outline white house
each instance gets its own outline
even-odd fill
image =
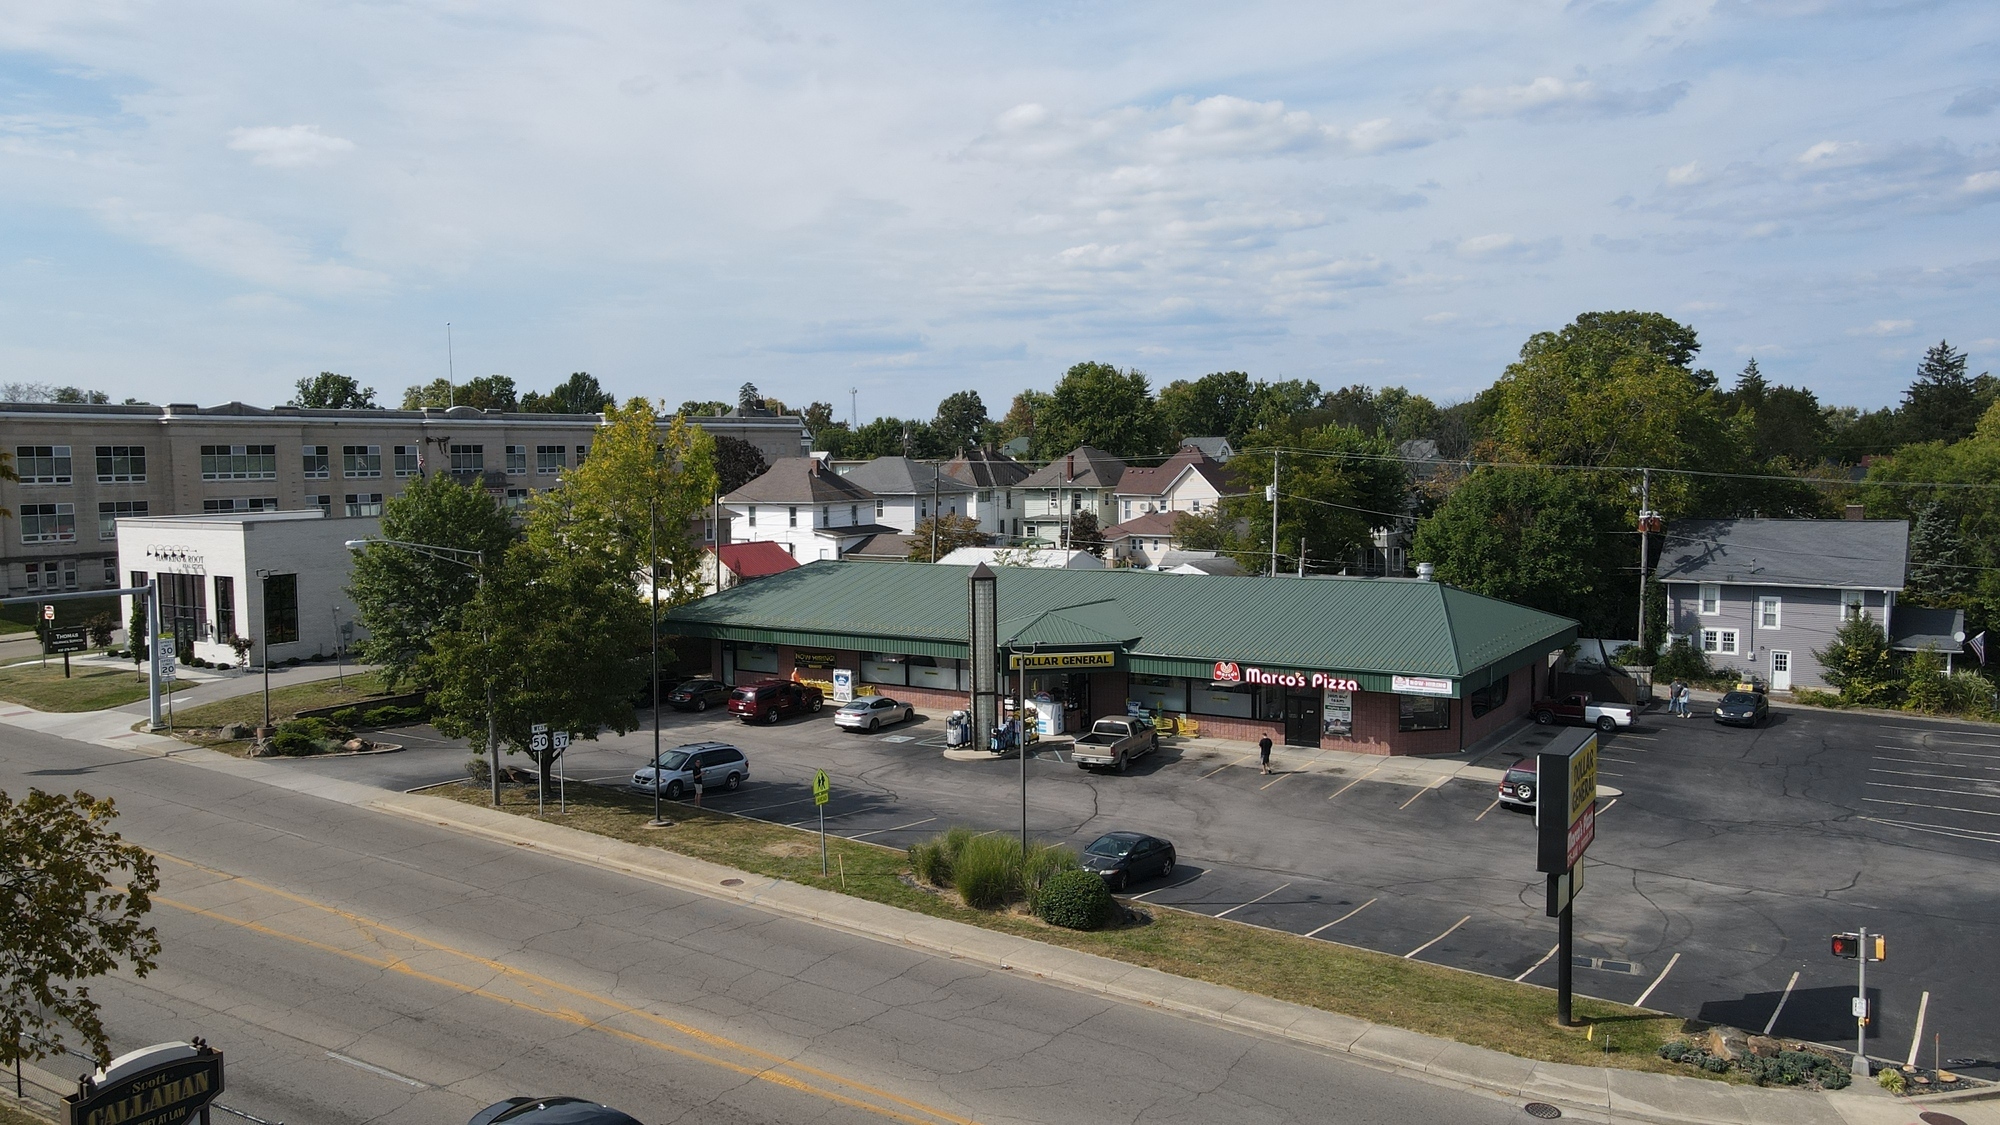
[[[1068,525],[1077,513],[1088,511],[1094,515],[1101,530],[1119,522],[1113,494],[1127,468],[1124,461],[1096,448],[1081,446],[1022,480],[1020,486],[1026,498],[1023,515],[1025,537],[1063,546],[1066,542]]]
[[[976,501],[980,489],[942,471],[941,466],[900,456],[884,456],[852,466],[843,475],[843,479],[874,494],[873,521],[903,532],[910,532],[935,512],[977,519],[983,532],[997,534],[997,514],[990,501],[982,514]]]
[[[139,586],[156,577],[159,584],[161,631],[172,630],[181,653],[223,663],[233,662],[236,654],[228,640],[240,636],[256,642],[249,655],[253,662],[331,655],[365,637],[346,589],[354,560],[345,542],[378,535],[379,518],[331,519],[317,506],[304,510],[119,518],[116,528],[120,570],[128,585]],[[123,597],[124,620],[130,620],[132,596]]]
[[[838,557],[869,536],[900,530],[876,521],[876,495],[832,471],[821,456],[781,458],[764,473],[723,497],[721,502],[730,517],[730,538],[733,543],[770,542],[782,544],[793,559],[801,563]]]
[[[967,566],[979,564],[1045,569],[1096,570],[1107,568],[1105,562],[1087,551],[1040,547],[961,547],[938,559],[940,564]]]
[[[972,511],[1000,542],[1019,542],[1023,535],[1023,516],[1026,505],[1026,494],[1019,486],[1033,472],[1030,468],[996,450],[982,448],[965,452],[945,465],[944,472],[976,487]]]
[[[1116,506],[1115,523],[1123,523],[1154,512],[1192,512],[1197,514],[1213,512],[1223,497],[1231,493],[1231,480],[1226,466],[1209,458],[1198,448],[1186,447],[1158,467],[1127,467],[1112,492]]]

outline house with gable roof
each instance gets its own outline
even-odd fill
[[[720,502],[730,518],[729,538],[732,543],[774,542],[780,544],[799,563],[838,558],[867,537],[901,530],[875,521],[875,494],[830,470],[823,456],[780,458],[766,472],[723,497]]]
[[[1023,519],[1026,538],[1059,545],[1066,542],[1069,524],[1076,513],[1088,511],[1096,517],[1099,527],[1107,529],[1118,521],[1114,493],[1127,468],[1126,462],[1104,451],[1090,446],[1080,446],[1022,480],[1019,487],[1025,492]]]

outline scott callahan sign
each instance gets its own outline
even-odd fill
[[[1360,686],[1355,679],[1324,672],[1280,672],[1268,671],[1254,666],[1244,667],[1234,662],[1218,661],[1213,664],[1212,677],[1214,682],[1235,684],[1239,683],[1343,691],[1360,691]]]
[[[66,1125],[181,1125],[200,1113],[223,1088],[223,1055],[201,1044],[177,1043],[156,1046],[122,1057],[83,1085],[78,1093],[62,1098]]]

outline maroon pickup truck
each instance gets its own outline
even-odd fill
[[[1629,704],[1596,701],[1590,692],[1574,692],[1562,697],[1544,700],[1536,705],[1533,713],[1536,722],[1545,725],[1559,721],[1576,724],[1593,725],[1604,731],[1632,726],[1635,711]]]
[[[823,695],[817,687],[786,680],[768,680],[761,682],[737,687],[730,694],[726,709],[744,722],[775,723],[782,717],[808,712],[819,712],[823,705]]]

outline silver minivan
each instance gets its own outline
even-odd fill
[[[650,794],[657,785],[662,796],[677,799],[694,788],[693,773],[698,764],[701,770],[704,789],[736,790],[749,775],[747,758],[738,747],[721,742],[704,742],[681,746],[662,754],[657,764],[639,768],[631,777],[631,788]]]

